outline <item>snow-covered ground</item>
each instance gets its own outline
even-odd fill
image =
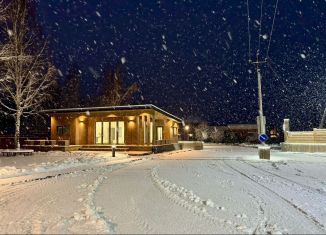
[[[0,233],[7,233],[257,233],[326,233],[326,154],[288,153],[273,151],[271,161],[259,160],[257,156],[257,149],[252,148],[211,145],[206,147],[201,151],[183,151],[152,155],[140,160],[136,158],[105,159],[100,153],[92,158],[76,152],[74,157],[86,164],[80,167],[78,161],[65,164],[63,159],[54,160],[57,166],[67,166],[61,169],[53,168],[58,173],[53,177],[46,177],[55,171],[42,172],[43,176],[25,182],[23,177],[31,177],[39,172],[32,170],[38,168],[42,162],[36,163],[28,168],[18,163],[11,166],[28,171],[28,175],[18,176],[7,174],[0,187]],[[56,153],[52,153],[53,159],[59,158]],[[0,166],[4,166],[2,158]]]
[[[2,157],[0,157],[0,179],[15,177],[25,175],[29,175],[37,173],[43,173],[60,170],[69,169],[76,167],[102,164],[108,162],[112,160],[126,158],[127,154],[116,152],[116,158],[112,158],[112,153],[103,151],[99,152],[83,152],[81,151],[67,152],[54,151],[46,153],[40,152],[36,152],[31,156]]]

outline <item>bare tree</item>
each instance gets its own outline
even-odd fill
[[[28,5],[30,1],[26,0],[11,0],[8,4],[2,8],[5,12],[5,18],[1,25],[2,33],[5,37],[0,46],[1,55],[0,56],[0,104],[5,112],[13,116],[15,120],[15,142],[16,148],[20,148],[19,137],[20,137],[21,117],[32,114],[36,114],[46,100],[50,98],[49,90],[55,82],[56,69],[49,63],[45,55],[46,43],[44,43],[40,46],[40,40],[29,24]]]
[[[195,129],[195,133],[196,139],[200,141],[204,141],[204,140],[208,139],[209,135],[209,127],[207,123],[205,122],[201,122],[199,125],[194,128]]]
[[[210,130],[209,138],[215,143],[221,143],[223,140],[224,136],[224,132],[225,132],[223,128],[221,128],[214,126],[215,127],[211,127]]]
[[[101,105],[108,105],[112,106],[121,105],[128,103],[131,99],[133,94],[139,90],[138,86],[135,82],[130,86],[125,88],[123,82],[121,69],[121,65],[119,65],[113,70],[109,71],[105,74],[105,78],[104,93],[99,99],[98,103]]]
[[[4,22],[7,17],[5,16],[7,16],[7,12],[6,12],[8,5],[9,4],[6,4],[4,0],[0,0],[0,22]]]
[[[69,69],[68,73],[65,79],[65,83],[62,85],[59,100],[60,98],[59,103],[60,107],[64,108],[79,107],[81,106],[81,94],[80,90],[81,82],[81,72],[79,69],[78,65],[74,63]]]

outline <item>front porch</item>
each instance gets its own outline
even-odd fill
[[[112,151],[113,147],[116,150],[114,151],[127,152],[125,153],[138,151],[152,153],[156,153],[160,152],[177,150],[181,149],[180,144],[176,143],[171,143],[171,141],[160,141],[153,145],[113,145],[99,144],[77,145],[70,145],[68,140],[63,140],[59,141],[53,140],[47,140],[25,140],[23,147],[27,149],[31,149],[35,151],[45,152],[52,151],[61,151],[65,152],[74,151]]]

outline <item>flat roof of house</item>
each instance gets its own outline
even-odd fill
[[[161,113],[182,123],[182,119],[168,112],[167,112],[160,108],[154,105],[150,104],[145,104],[143,105],[133,105],[117,106],[113,106],[93,107],[73,108],[54,109],[50,109],[41,111],[41,112],[49,114],[54,113],[74,113],[85,112],[90,111],[88,112],[92,112],[100,111],[98,112],[113,111],[128,110],[145,109],[152,109]]]

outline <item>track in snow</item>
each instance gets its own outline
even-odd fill
[[[288,199],[280,195],[280,194],[266,186],[260,183],[248,174],[238,169],[234,166],[232,166],[226,161],[224,161],[224,164],[228,166],[230,168],[237,172],[241,175],[258,185],[266,190],[270,192],[294,208],[299,212],[304,215],[307,219],[311,220],[321,231],[326,232],[325,227],[320,221],[311,214],[308,212],[304,210],[294,203],[292,202]]]

